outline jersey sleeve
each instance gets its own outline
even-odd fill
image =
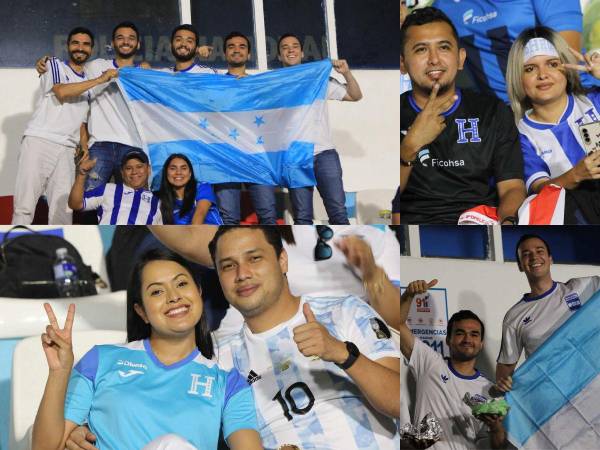
[[[433,370],[434,366],[444,361],[442,355],[437,352],[418,338],[415,337],[413,348],[408,364],[409,367],[412,371],[417,379],[420,376]]]
[[[335,79],[331,77],[329,79],[327,93],[327,100],[336,100],[341,101],[345,96],[347,92],[346,86]]]
[[[86,421],[91,407],[95,391],[95,383],[99,362],[99,354],[98,347],[96,345],[84,355],[73,369],[66,394],[65,405],[65,419],[80,425]]]
[[[549,166],[546,163],[538,154],[535,147],[528,138],[527,136],[521,133],[520,136],[521,149],[523,154],[524,164],[524,175],[527,191],[529,194],[532,184],[536,181],[542,178],[551,178]]]
[[[572,31],[583,32],[583,18],[581,6],[579,1],[549,0],[534,0],[533,4],[535,11],[537,24],[551,28],[556,31]]]
[[[51,92],[53,86],[62,82],[62,75],[61,66],[62,64],[58,58],[52,57],[46,61],[46,65],[47,71],[42,75],[40,80],[42,92],[45,95]]]
[[[496,138],[497,145],[495,146],[493,159],[494,165],[494,174],[496,182],[499,182],[512,179],[523,179],[523,157],[519,141],[519,134],[515,124],[513,114],[505,104],[498,100],[497,106],[496,121],[498,128]]]
[[[386,227],[385,234],[385,248],[383,254],[376,260],[376,264],[384,269],[388,277],[394,286],[399,287],[400,285],[400,260],[398,256],[400,252],[400,245],[394,232],[388,227]]]
[[[594,294],[600,290],[600,276],[592,276],[590,277],[586,277],[573,280],[579,283],[581,287],[578,289],[581,293],[581,302],[586,303]],[[570,285],[570,281],[566,283]]]
[[[83,210],[86,211],[95,210],[101,206],[106,186],[106,183],[84,193],[83,204]]]
[[[340,330],[339,334],[356,345],[362,354],[373,360],[389,357],[400,358],[400,354],[399,349],[393,340],[390,330],[382,318],[377,314],[373,308],[364,301],[354,296],[349,296],[344,302],[342,306],[344,317],[344,324],[335,323],[334,326]]]
[[[502,338],[500,351],[497,360],[498,363],[507,364],[516,364],[518,361],[522,351],[523,347],[518,338],[515,325],[511,321],[508,313],[503,322],[502,331]]]
[[[207,200],[216,205],[216,198],[213,191],[212,187],[210,183],[198,183],[196,191],[196,199],[195,197],[196,202],[203,200]]]
[[[250,387],[247,382],[236,369],[232,369],[227,376],[222,420],[223,436],[227,439],[231,433],[243,429],[249,429],[258,430],[254,398]]]

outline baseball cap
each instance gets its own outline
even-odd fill
[[[129,152],[122,158],[121,163],[121,167],[122,167],[131,159],[136,159],[146,164],[149,164],[149,160],[147,156],[143,151],[139,150],[133,150]]]

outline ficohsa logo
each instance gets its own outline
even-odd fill
[[[463,14],[463,23],[467,25],[472,18],[474,13],[472,8]]]

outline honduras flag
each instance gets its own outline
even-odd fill
[[[600,322],[600,290],[589,300],[558,329],[516,371],[513,377],[513,390],[507,394],[506,399],[512,408],[504,420],[510,441],[519,448],[530,449],[558,449],[583,450],[600,448],[600,334],[598,330]]]
[[[154,174],[160,174],[165,160],[171,153],[183,153],[192,161],[196,178],[207,183],[246,182],[291,187],[314,186],[313,160],[314,144],[322,141],[329,132],[325,119],[328,81],[332,65],[329,59],[240,78],[224,75],[177,73],[170,73],[132,68],[120,69],[118,82],[128,103],[151,163]]]

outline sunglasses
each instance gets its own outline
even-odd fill
[[[331,246],[326,242],[331,240],[334,234],[333,230],[329,226],[323,225],[316,225],[316,229],[318,237],[317,242],[314,249],[314,260],[317,261],[325,260],[331,258],[332,254],[332,250]]]

